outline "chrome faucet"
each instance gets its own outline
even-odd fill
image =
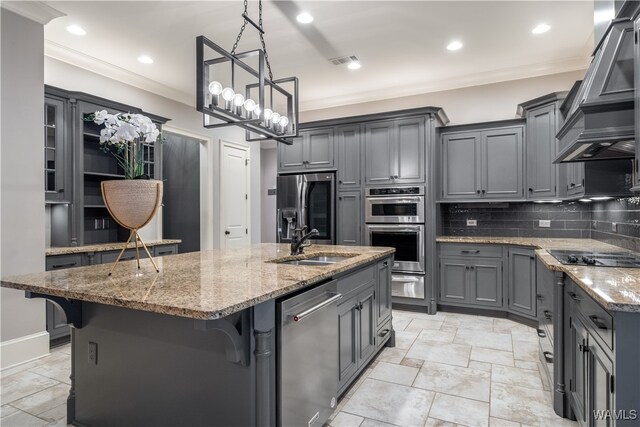
[[[303,253],[303,248],[311,245],[311,241],[309,239],[313,236],[320,234],[317,229],[312,229],[309,233],[305,234],[303,233],[307,230],[307,226],[304,226],[300,229],[294,229],[293,234],[291,240],[291,255],[299,255]]]

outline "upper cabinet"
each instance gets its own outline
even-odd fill
[[[640,191],[640,123],[636,119],[635,128],[635,156],[633,168],[634,174],[633,191]],[[639,40],[640,34],[640,15],[634,20],[634,30],[635,34],[634,39],[635,43],[634,48],[634,66],[635,70],[640,70],[640,44]],[[636,71],[634,75],[635,86],[634,101],[636,116],[638,111],[640,111],[640,71]]]
[[[45,96],[44,117],[44,177],[45,199],[46,203],[70,203],[72,194],[71,187],[72,169],[69,165],[71,157],[71,145],[67,138],[65,126],[66,112],[66,103],[64,99],[53,95]]]
[[[361,125],[339,126],[336,131],[336,150],[338,154],[337,161],[337,171],[338,187],[340,191],[359,189],[361,186]]]
[[[311,170],[329,170],[334,169],[334,127],[328,128],[306,130],[300,132],[300,137],[294,139],[292,145],[278,143],[278,171],[281,173],[298,172],[305,172]]]
[[[441,172],[440,181],[441,189],[439,193],[442,199],[447,201],[472,200],[523,200],[524,166],[523,124],[491,128],[473,129],[468,127],[463,131],[442,133],[440,157]]]
[[[371,123],[365,125],[365,185],[424,183],[425,179],[425,121],[424,117],[411,118]]]

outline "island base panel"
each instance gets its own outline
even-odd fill
[[[261,390],[270,394],[274,391],[275,358],[267,355],[273,355],[274,333],[261,334],[260,362],[256,364],[254,331],[272,330],[272,321],[260,327],[254,323],[274,316],[263,315],[254,316],[254,311],[263,309],[257,306],[223,319],[209,322],[230,321],[236,324],[238,332],[246,331],[241,322],[251,319],[250,335],[238,338],[235,344],[241,343],[250,346],[248,366],[230,361],[228,353],[234,348],[227,332],[211,328],[202,328],[197,320],[83,302],[83,327],[74,330],[72,343],[73,367],[72,391],[75,398],[75,412],[69,421],[78,426],[128,425],[133,426],[239,426],[272,425],[275,418],[275,396],[256,396],[256,382],[268,385]]]

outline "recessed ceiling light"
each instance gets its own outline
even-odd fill
[[[541,34],[546,32],[550,30],[551,28],[548,24],[542,23],[533,28],[531,32],[534,34]]]
[[[361,68],[361,65],[359,61],[351,61],[347,66],[348,68],[352,70],[356,70]]]
[[[75,35],[82,36],[86,35],[86,31],[81,27],[78,25],[73,24],[66,27],[66,30],[71,33]]]
[[[314,18],[310,13],[306,12],[300,12],[302,13],[298,14],[296,18],[298,22],[305,24],[309,24],[309,23],[313,22]]]
[[[146,55],[142,55],[137,58],[139,62],[140,62],[144,64],[153,64],[153,62],[154,62],[152,58]]]
[[[456,41],[458,40],[450,42],[447,46],[447,50],[454,51],[461,49],[463,46],[463,44],[459,41]]]

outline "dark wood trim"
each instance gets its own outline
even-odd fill
[[[445,126],[449,123],[449,119],[442,108],[429,106],[425,107],[387,112],[362,115],[331,119],[300,123],[299,128],[304,129],[352,124],[390,119],[406,118],[421,115],[432,115],[437,119],[440,126]]]
[[[146,112],[140,108],[131,106],[126,104],[78,91],[70,91],[53,86],[45,85],[44,91],[47,96],[54,96],[69,99],[74,99],[100,105],[103,105],[118,111],[129,112],[140,114],[144,114],[154,121],[163,124],[172,119]]]

